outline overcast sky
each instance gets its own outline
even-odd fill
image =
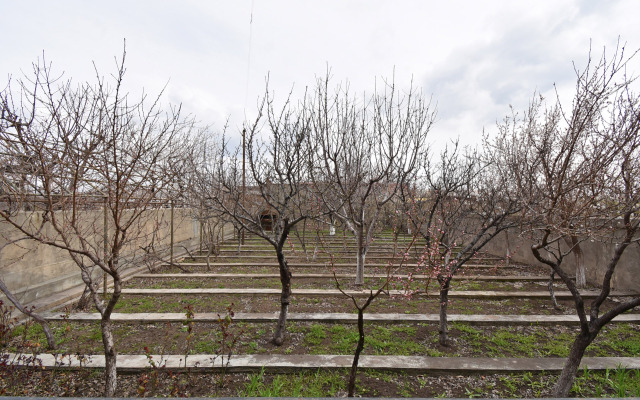
[[[0,0],[1,39],[0,84],[4,87],[10,74],[16,78],[31,70],[31,64],[44,54],[56,70],[77,81],[94,80],[93,61],[104,76],[115,71],[114,57],[120,57],[126,37],[127,59],[126,87],[132,92],[158,93],[166,85],[163,103],[182,103],[184,110],[218,131],[229,117],[231,135],[238,135],[245,117],[255,116],[257,98],[263,92],[266,74],[277,98],[284,98],[292,88],[297,96],[330,68],[335,84],[349,80],[352,92],[373,92],[376,80],[394,78],[398,87],[407,88],[411,82],[437,104],[438,117],[430,139],[436,144],[459,136],[466,143],[476,143],[484,130],[495,130],[495,122],[509,112],[509,105],[523,110],[535,90],[551,96],[555,82],[562,93],[570,93],[575,81],[573,62],[580,68],[586,64],[589,47],[598,56],[605,46],[612,51],[619,37],[630,51],[640,47],[640,1],[634,0],[440,1],[259,0],[207,1],[58,1]],[[640,60],[634,60],[632,73],[640,74]]]

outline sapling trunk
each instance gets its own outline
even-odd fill
[[[558,380],[553,390],[553,396],[560,398],[567,398],[572,387],[582,358],[587,347],[592,341],[595,338],[596,334],[581,332],[576,338],[571,348],[569,355]]]
[[[565,237],[564,240],[566,244],[571,248],[571,252],[574,256],[576,269],[575,272],[575,282],[577,288],[586,288],[586,270],[584,262],[584,256],[581,248],[580,243],[575,235],[571,235],[570,237]]]
[[[550,275],[550,278],[548,283],[548,287],[553,305],[556,310],[561,310],[561,308],[558,303],[554,292],[554,288],[553,286],[555,278],[555,272],[552,268]]]
[[[290,303],[291,289],[291,278],[292,276],[290,271],[281,246],[277,249],[276,249],[280,272],[281,288],[281,296],[280,301],[281,305],[280,312],[273,339],[272,338],[272,343],[278,346],[282,345],[284,340],[284,333],[286,329],[286,324],[288,311],[288,307]]]
[[[581,248],[579,243],[578,243],[576,238],[572,236],[572,241],[576,244],[573,248],[573,253],[575,257],[576,265],[576,286],[579,288],[586,288],[587,284],[586,277],[586,270],[584,260],[584,256]]]
[[[109,316],[104,316],[101,320],[101,328],[105,359],[105,386],[104,397],[113,397],[117,388],[117,366],[116,368],[117,354],[115,348],[114,340],[112,332],[112,324]]]
[[[356,272],[356,276],[355,285],[364,285],[364,268],[366,255],[367,251],[367,247],[365,243],[364,232],[362,225],[357,232],[357,253]]]
[[[363,316],[364,312],[364,308],[358,308],[358,321],[357,323],[358,327],[359,337],[353,360],[349,378],[348,387],[348,397],[355,397],[355,385],[358,366],[359,360],[360,355],[364,347],[365,340],[364,327],[364,320]]]
[[[84,310],[88,307],[90,300],[91,302],[91,292],[88,286],[85,285],[85,287],[82,294],[75,307],[75,310],[82,311],[80,310]]]
[[[206,264],[207,272],[210,272],[210,256],[212,252],[212,246],[211,243],[208,247],[206,258]]]
[[[450,279],[445,279],[441,285],[439,300],[440,300],[439,311],[439,341],[440,345],[444,346],[448,346],[448,296]]]
[[[101,316],[101,329],[105,360],[105,388],[104,397],[113,397],[117,388],[117,354],[112,329],[112,325],[111,316],[114,308],[121,294],[121,283],[118,275],[111,275],[114,279],[114,285],[113,294],[105,306],[98,306],[101,301],[97,292],[93,292],[94,303],[96,303],[96,307],[100,310]]]

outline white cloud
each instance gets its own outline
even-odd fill
[[[168,83],[165,102],[180,102],[202,122],[221,128],[229,115],[231,131],[240,128],[245,115],[254,116],[256,100],[263,92],[265,75],[270,74],[270,87],[281,100],[295,83],[295,94],[300,94],[330,67],[336,83],[349,80],[352,92],[372,91],[377,78],[395,76],[395,83],[406,88],[412,80],[438,104],[439,116],[432,140],[461,136],[464,141],[477,142],[483,128],[490,129],[508,110],[509,104],[522,109],[535,90],[549,94],[555,82],[563,93],[570,93],[573,83],[572,61],[584,66],[590,42],[596,55],[605,46],[613,48],[619,35],[633,49],[640,47],[640,25],[636,21],[640,5],[636,0],[599,1],[543,0],[535,2],[493,1],[342,1],[244,0],[231,2],[213,1],[135,1],[114,0],[109,2],[47,1],[2,2],[0,20],[6,35],[2,38],[3,56],[0,60],[0,76],[20,75],[44,50],[56,69],[79,81],[94,80],[93,60],[103,75],[114,71],[114,57],[121,56],[123,39],[127,39],[127,89],[155,94]],[[253,3],[251,54],[249,59],[249,22]],[[630,70],[640,73],[640,61],[636,60]]]

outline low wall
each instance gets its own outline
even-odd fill
[[[496,256],[503,257],[507,255],[507,248],[513,262],[531,265],[544,265],[536,260],[531,250],[533,242],[519,235],[518,231],[514,229],[501,233],[484,247],[482,250]],[[608,264],[615,250],[615,244],[596,241],[584,240],[580,245],[584,255],[584,260],[587,282],[592,285],[600,287]],[[616,267],[611,283],[613,289],[640,293],[640,244],[634,243],[627,247]],[[576,263],[573,254],[566,256],[562,263],[563,270],[570,274],[575,274]]]
[[[0,254],[0,277],[16,297],[25,305],[48,296],[84,284],[81,278],[79,268],[70,257],[67,251],[30,240],[25,240],[6,246]],[[164,259],[169,259],[170,243],[171,210],[167,208],[149,210],[131,230],[131,240],[123,249],[120,268],[121,273],[126,273],[127,270],[143,266],[146,261],[151,262],[144,249],[153,244],[154,251]],[[174,212],[174,250],[176,254],[184,252],[184,247],[197,250],[200,238],[200,228],[199,221],[193,217],[192,209],[176,208]],[[87,231],[95,250],[103,248],[104,236],[95,232],[104,232],[102,211],[86,211],[83,216],[86,221]],[[11,240],[21,236],[7,222],[0,222],[0,241]],[[23,221],[28,218],[37,219],[38,215],[30,213],[23,216]],[[104,272],[96,267],[93,272],[100,277]],[[0,293],[0,298],[5,300],[4,296]]]

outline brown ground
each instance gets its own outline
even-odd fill
[[[367,323],[369,339],[363,354],[399,354],[437,356],[508,357],[563,356],[576,332],[576,327],[491,327],[482,327],[450,324],[450,346],[444,347],[437,343],[437,324],[398,323],[386,325]],[[358,385],[361,396],[400,397],[406,396],[421,397],[504,397],[548,395],[556,375],[542,374],[438,375],[417,375],[360,371]],[[284,346],[277,347],[269,343],[275,323],[244,323],[232,322],[227,339],[239,338],[233,350],[237,354],[351,354],[355,341],[353,324],[326,324],[307,322],[289,322]],[[215,374],[190,373],[157,369],[142,374],[122,375],[117,396],[234,396],[243,394],[251,380],[266,385],[278,380],[278,375],[233,373],[224,378],[224,388],[217,385],[222,378]],[[114,328],[119,354],[143,354],[146,346],[152,354],[183,354],[187,353],[216,354],[221,336],[219,323],[194,323],[190,336],[187,323],[163,324],[159,323],[129,324],[115,323]],[[145,296],[125,295],[117,305],[116,312],[185,312],[188,306],[196,313],[207,312],[223,313],[230,304],[234,312],[279,312],[279,296],[231,296],[179,295]],[[102,394],[101,371],[74,372],[13,370],[0,364],[0,394],[40,396],[98,396]],[[503,299],[499,300],[474,300],[452,299],[449,305],[449,314],[573,314],[573,301],[561,300],[562,310],[553,309],[550,300]],[[279,279],[215,278],[190,278],[188,272],[183,279],[131,279],[124,287],[236,287],[264,287],[279,288]],[[101,350],[99,323],[75,323],[57,322],[53,327],[64,351],[74,354],[100,354]],[[380,296],[367,311],[373,313],[438,313],[437,285],[429,285],[430,296],[396,297]],[[623,330],[609,329],[588,349],[587,356],[629,355],[629,351],[617,345],[627,340],[636,342],[640,334],[639,325],[628,325]],[[354,306],[348,299],[339,297],[294,297],[289,312],[355,312]],[[451,290],[546,290],[546,283],[512,283],[457,280]],[[494,268],[467,268],[458,275],[548,275],[548,269],[513,265],[507,268],[501,266]],[[293,267],[293,288],[336,288],[332,279],[295,279],[296,273],[328,273],[330,267]],[[344,396],[347,371],[334,371],[333,382],[321,384],[315,396]],[[273,262],[274,258],[251,260],[251,267],[214,267],[213,271],[224,273],[276,273],[278,268],[259,266],[265,262]],[[581,396],[596,395],[594,379],[585,386],[587,391],[573,394]],[[298,376],[308,387],[315,378],[316,370]],[[13,344],[21,340],[42,340],[34,330],[29,335],[14,339]],[[161,267],[155,273],[181,272],[176,267]],[[292,263],[306,261],[302,253],[289,257]],[[206,267],[186,266],[187,271],[207,272]],[[410,268],[398,268],[397,273],[422,273]],[[354,268],[337,268],[336,273],[353,273]],[[366,259],[368,263],[387,262],[371,256]],[[341,282],[345,289],[354,288],[349,279]],[[602,310],[611,309],[617,302],[607,301]],[[384,269],[369,268],[366,273],[382,273]],[[398,282],[395,288],[401,289],[404,283]],[[261,393],[276,397],[279,393]],[[559,282],[555,290],[563,290]],[[504,345],[497,340],[504,336]]]

